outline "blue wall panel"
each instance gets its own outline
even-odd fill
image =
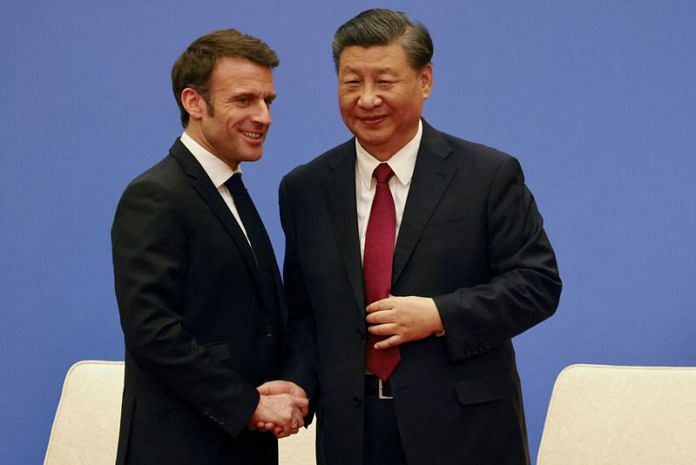
[[[435,40],[435,90],[426,107],[426,119],[440,129],[508,151],[520,158],[558,255],[565,286],[560,307],[555,317],[517,338],[518,356],[523,379],[532,453],[536,453],[554,377],[563,366],[577,362],[682,365],[696,365],[696,277],[693,239],[696,235],[696,160],[692,154],[696,143],[696,4],[688,1],[385,1],[381,5],[405,10],[428,26]],[[284,242],[277,217],[276,185],[286,171],[350,136],[338,116],[330,42],[336,26],[374,3],[361,0],[340,4],[319,1],[273,0],[240,3],[228,1],[108,2],[26,0],[4,5],[0,25],[1,74],[0,153],[3,168],[0,194],[0,463],[22,465],[41,463],[64,374],[79,359],[123,359],[123,348],[112,286],[109,231],[116,203],[127,181],[162,157],[180,130],[168,75],[174,59],[194,38],[213,29],[233,27],[262,37],[279,52],[273,125],[262,161],[245,167],[249,187],[265,219],[279,256]]]

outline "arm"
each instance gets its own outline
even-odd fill
[[[316,329],[310,301],[304,282],[300,263],[297,254],[297,241],[295,223],[291,201],[288,191],[287,180],[283,179],[280,186],[279,198],[281,221],[286,240],[283,275],[286,292],[288,299],[288,338],[283,370],[283,377],[302,387],[310,399],[315,399],[317,388],[317,362]]]
[[[376,302],[369,307],[368,323],[377,324],[369,329],[372,333],[391,336],[376,347],[382,348],[428,337],[443,330],[452,360],[457,361],[485,352],[548,317],[555,311],[560,294],[561,284],[553,251],[543,230],[543,224],[531,194],[524,184],[524,179],[518,162],[511,158],[500,166],[491,184],[486,208],[488,253],[492,278],[489,282],[471,287],[462,287],[450,293],[435,296],[431,299],[413,296],[393,297]]]
[[[256,388],[211,355],[184,327],[186,274],[186,258],[187,238],[178,213],[180,208],[174,196],[163,186],[147,180],[140,180],[130,185],[124,194],[117,210],[112,231],[112,241],[116,292],[127,352],[139,369],[151,375],[180,398],[231,434],[236,435],[246,428],[248,421],[259,405],[259,394]]]

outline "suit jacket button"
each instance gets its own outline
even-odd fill
[[[271,326],[267,326],[265,329],[265,336],[268,337],[272,337],[274,334],[273,329]]]
[[[364,334],[362,330],[358,328],[357,330],[356,328],[356,337],[361,340],[364,338]]]
[[[352,398],[353,404],[357,407],[361,406],[362,402],[361,396],[355,395]]]

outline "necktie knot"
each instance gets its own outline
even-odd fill
[[[243,183],[241,173],[236,173],[228,179],[225,184],[232,195],[246,193],[247,191]]]
[[[381,163],[374,169],[373,175],[376,179],[378,184],[384,184],[388,182],[390,178],[394,175],[394,173],[390,166],[386,163]]]

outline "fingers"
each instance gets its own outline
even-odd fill
[[[305,390],[293,382],[282,380],[272,380],[274,381],[269,381],[257,387],[257,390],[263,395],[271,395],[288,394],[296,398],[295,402],[303,417],[308,415],[309,409],[309,403]]]
[[[307,416],[309,413],[309,402],[306,398],[302,398],[300,399],[304,399],[305,403],[298,404],[301,414],[303,418]]]
[[[408,296],[391,296],[370,304],[367,308],[368,315],[366,317],[369,333],[386,339],[375,344],[375,349],[384,349],[432,336],[444,330],[438,310],[433,299],[428,297]]]
[[[298,432],[301,426],[295,424],[291,424],[289,428],[284,428],[283,426],[277,425],[274,423],[265,423],[263,427],[259,427],[258,430],[264,432],[269,432],[273,434],[278,438],[281,438],[289,436]]]
[[[376,336],[380,336],[384,337],[393,335],[399,333],[399,326],[394,323],[387,323],[383,324],[375,325],[368,327],[368,331],[372,334]]]
[[[293,382],[282,380],[273,380],[256,387],[261,395],[256,409],[249,422],[249,429],[273,433],[276,437],[281,438],[296,434],[304,424],[304,417],[308,415],[309,401],[304,390]]]
[[[271,428],[266,430],[272,432],[278,438],[283,438],[297,433],[300,427],[304,425],[303,419],[301,413],[298,415],[293,415],[292,419],[288,423],[280,424],[273,424]]]
[[[386,349],[400,345],[407,341],[400,335],[396,334],[380,341],[374,344],[375,349],[381,350]]]
[[[286,437],[295,434],[300,430],[300,426],[295,426],[291,425],[289,429],[285,429],[281,426],[277,425],[273,423],[260,423],[257,428],[249,428],[252,429],[256,429],[262,432],[268,432],[274,434],[278,439]]]
[[[276,426],[282,428],[282,434],[292,434],[293,430],[297,431],[304,423],[304,417],[308,408],[308,400],[303,397],[294,396],[289,394],[281,394],[267,395],[261,394],[257,407],[249,422],[249,428],[264,431],[275,431]]]
[[[276,381],[270,381],[266,382],[256,388],[260,394],[265,395],[269,395],[280,394],[286,392],[282,385],[280,381],[274,380]]]
[[[386,298],[376,301],[367,306],[366,310],[368,314],[371,313],[386,310],[392,309],[395,304],[395,298],[391,296]]]
[[[292,382],[283,380],[272,380],[274,381],[269,381],[257,387],[257,389],[261,394],[268,395],[282,394],[285,393],[300,397],[307,397],[304,389]]]
[[[369,324],[374,324],[391,323],[395,322],[398,316],[394,310],[388,309],[390,310],[384,310],[374,311],[366,316],[366,319]]]

